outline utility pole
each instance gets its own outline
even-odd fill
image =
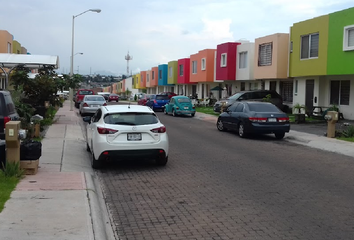
[[[127,62],[127,76],[129,76],[129,61],[134,59],[133,58],[133,57],[129,55],[129,50],[128,53],[125,57],[125,59]]]

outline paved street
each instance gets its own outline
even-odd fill
[[[102,181],[107,203],[110,209],[120,239],[255,239],[354,239],[354,174],[354,158],[305,147],[284,141],[276,141],[273,136],[258,137],[251,139],[241,139],[234,133],[218,132],[213,123],[192,118],[166,116],[158,112],[162,122],[166,125],[170,140],[170,149],[169,162],[166,167],[157,167],[151,162],[125,162],[113,163],[97,172]]]

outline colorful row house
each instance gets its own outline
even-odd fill
[[[215,49],[204,49],[186,58],[171,61],[166,64],[162,64],[147,71],[146,80],[141,82],[134,81],[133,86],[139,90],[145,89],[147,93],[155,94],[165,91],[171,91],[180,95],[193,96],[200,99],[209,97],[218,99],[230,96],[240,91],[264,89],[277,91],[283,98],[284,103],[290,107],[296,104],[305,105],[308,112],[317,107],[325,109],[335,104],[346,119],[354,119],[354,17],[354,7],[344,10],[293,24],[290,28],[290,33],[279,33],[257,38],[254,42],[246,41],[228,42],[217,45]],[[140,76],[144,71],[134,76]]]

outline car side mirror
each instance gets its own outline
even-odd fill
[[[83,121],[89,123],[90,125],[91,121],[91,117],[89,116],[85,116],[84,118],[83,116]]]

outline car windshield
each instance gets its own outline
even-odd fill
[[[103,97],[99,96],[91,96],[87,97],[86,95],[85,100],[86,101],[105,101],[105,99]]]
[[[131,112],[127,113],[123,112],[124,113],[113,113],[107,114],[104,118],[104,122],[107,124],[128,125],[143,125],[154,124],[158,123],[158,119],[154,113],[137,113]]]
[[[119,95],[115,94],[111,94],[108,96],[114,96],[114,97]]]
[[[83,95],[93,95],[93,92],[88,90],[82,90],[78,92],[80,93],[78,94]]]
[[[249,104],[249,109],[250,111],[259,112],[280,112],[278,108],[275,105],[271,104],[263,104],[251,103],[253,104]]]
[[[226,99],[233,99],[231,100],[237,99],[242,95],[245,93],[240,92],[238,93],[237,93],[232,96]]]
[[[156,100],[169,100],[169,99],[168,95],[157,95],[156,98]]]
[[[188,103],[192,101],[188,98],[180,98],[176,100],[179,102],[182,103]]]

